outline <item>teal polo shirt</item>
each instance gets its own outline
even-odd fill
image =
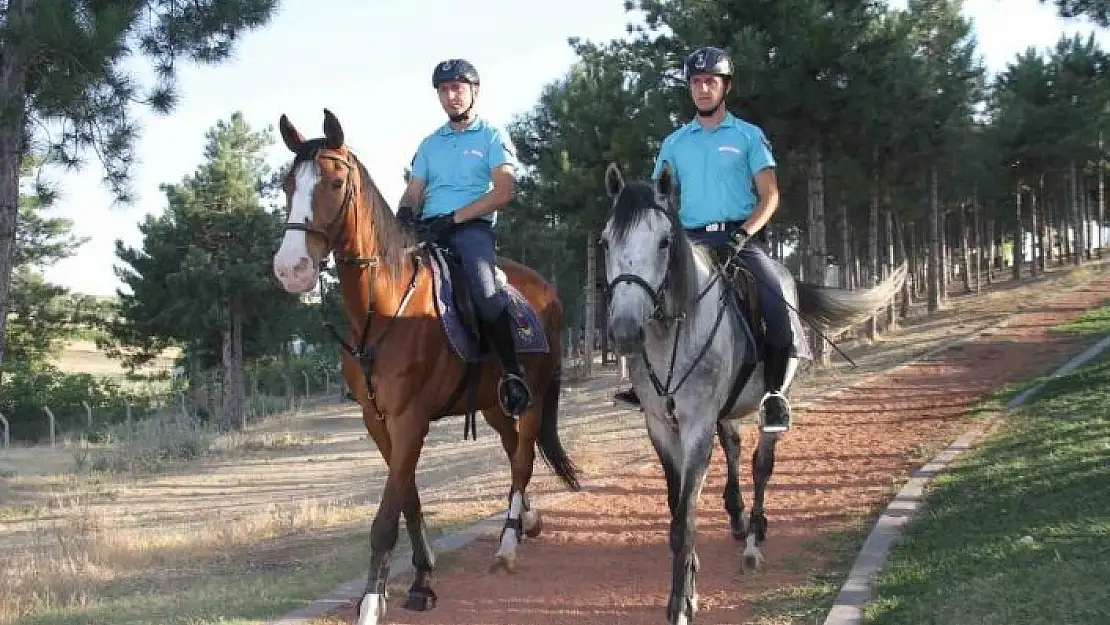
[[[656,160],[653,178],[657,180],[665,162],[669,162],[679,184],[680,220],[685,228],[694,228],[717,222],[746,220],[753,212],[758,202],[754,181],[755,175],[762,169],[776,166],[768,139],[759,127],[727,113],[719,126],[711,130],[704,129],[695,119],[672,132],[664,141]]]
[[[424,180],[426,195],[422,211],[424,219],[453,213],[487,193],[493,188],[492,168],[509,163],[516,172],[520,168],[511,139],[505,131],[478,118],[462,131],[456,131],[448,122],[426,137],[420,144],[412,162],[411,175]],[[483,217],[493,223],[496,219],[496,212]]]

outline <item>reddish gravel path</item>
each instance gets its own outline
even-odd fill
[[[830,399],[819,401],[797,416],[796,426],[780,444],[776,468],[768,494],[769,537],[763,548],[768,567],[760,574],[739,574],[741,546],[730,540],[721,498],[724,471],[718,447],[699,508],[698,550],[703,564],[697,582],[702,605],[694,621],[700,625],[746,623],[750,599],[786,584],[801,583],[804,574],[790,562],[814,556],[805,552],[812,538],[872,519],[908,473],[966,428],[968,407],[998,386],[1050,370],[1089,344],[1092,339],[1053,332],[1049,328],[1081,314],[1110,295],[1110,278],[1103,273],[1081,288],[1063,293],[1048,304],[1022,312],[1001,330],[919,362],[898,367]],[[393,586],[386,622],[400,624],[534,625],[589,624],[652,625],[663,622],[670,578],[665,487],[657,464],[629,468],[604,480],[602,488],[543,507],[544,536],[522,544],[516,575],[486,572],[496,546],[493,537],[480,539],[456,553],[443,556],[443,568],[434,581],[440,606],[430,613],[412,613],[399,608],[411,575]],[[750,504],[751,478],[749,469],[754,429],[745,427],[742,469],[746,503]],[[353,612],[348,606],[321,622],[349,622]]]

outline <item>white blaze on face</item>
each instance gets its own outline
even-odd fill
[[[292,292],[304,292],[311,289],[316,279],[316,268],[309,255],[307,245],[307,233],[299,230],[286,230],[280,247],[274,258],[274,267],[275,275],[285,288]],[[312,201],[313,191],[319,179],[316,163],[310,161],[300,164],[295,173],[296,186],[292,197],[288,223],[302,224],[312,219]]]

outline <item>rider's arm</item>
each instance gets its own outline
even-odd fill
[[[753,213],[745,222],[743,227],[746,232],[753,235],[766,225],[776,211],[779,205],[779,192],[775,170],[770,166],[759,171],[754,178],[756,189],[759,200]]]
[[[428,165],[425,150],[424,151],[426,140],[421,142],[410,164],[410,170],[406,187],[398,203],[397,215],[405,219],[413,219],[419,214],[424,198],[424,194],[428,177]]]
[[[488,192],[469,204],[454,213],[454,218],[457,223],[479,218],[490,213],[503,209],[512,199],[515,193],[515,182],[512,165],[506,163],[491,169],[493,188]]]
[[[743,228],[750,235],[754,235],[765,226],[777,210],[779,205],[779,192],[776,174],[774,169],[776,163],[771,151],[770,143],[763,132],[759,130],[754,140],[750,142],[747,155],[747,165],[750,173],[753,177],[758,198],[758,202],[751,216],[745,221]]]

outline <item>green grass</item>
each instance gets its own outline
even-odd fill
[[[1074,333],[1089,334],[1110,334],[1110,300],[1105,300],[1100,308],[1088,312],[1071,322],[1057,326],[1058,330]]]
[[[864,623],[871,625],[1049,625],[1103,625],[1110,622],[1110,603],[1105,599],[1110,582],[1110,416],[1110,355],[1050,382],[1022,409],[1007,417],[999,432],[935,480],[920,518],[908,526],[904,538],[895,548],[884,572],[878,576],[872,602],[865,609]],[[1110,332],[1110,309],[1102,308],[1069,325],[1070,331]]]

